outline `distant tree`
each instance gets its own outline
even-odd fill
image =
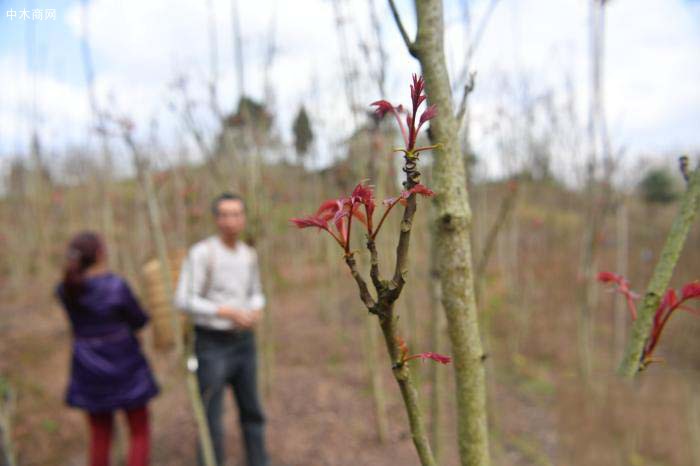
[[[657,168],[649,170],[641,182],[639,186],[642,196],[647,203],[654,203],[665,204],[673,201],[678,197],[674,185],[673,177],[666,168]]]
[[[294,120],[293,124],[294,142],[297,155],[300,160],[307,154],[314,138],[314,135],[311,126],[310,120],[304,106],[302,104]]]
[[[29,170],[19,157],[14,159],[11,163],[7,179],[7,186],[8,193],[12,196],[20,197],[23,196],[27,188],[27,181],[29,177]]]
[[[256,134],[260,136],[267,136],[272,127],[273,118],[266,108],[264,103],[255,100],[246,96],[242,96],[239,101],[237,111],[231,114],[227,117],[225,122],[228,126],[236,128],[250,127],[254,129]]]

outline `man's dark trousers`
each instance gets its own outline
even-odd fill
[[[231,386],[238,406],[248,466],[268,466],[268,458],[265,447],[264,432],[265,419],[257,391],[256,349],[254,332],[248,330],[238,331],[227,331],[211,330],[195,326],[195,351],[198,361],[197,375],[217,461],[218,466],[223,466],[225,462],[224,443],[224,431],[222,422],[223,404],[223,395],[226,387]],[[200,451],[200,464],[203,464]]]

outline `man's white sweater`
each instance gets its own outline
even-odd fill
[[[195,325],[218,330],[232,330],[236,325],[230,320],[215,316],[219,307],[224,306],[251,312],[260,312],[265,305],[265,297],[262,290],[257,253],[253,248],[238,239],[233,248],[229,247],[217,236],[211,236],[192,246],[182,266],[174,302],[177,308],[192,315]]]

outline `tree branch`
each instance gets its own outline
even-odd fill
[[[481,256],[476,269],[476,278],[481,279],[485,270],[494,247],[495,241],[502,226],[504,225],[507,218],[515,203],[517,195],[517,185],[510,189],[507,195],[503,200],[500,205],[499,211],[496,219],[488,232],[485,244],[482,250]]]
[[[634,322],[623,360],[619,368],[619,374],[630,378],[637,374],[640,369],[643,348],[652,328],[654,315],[662,297],[666,290],[694,219],[700,205],[700,165],[694,171],[687,188],[681,200],[680,209],[673,223],[660,257],[649,283],[644,299],[643,307],[638,317]]]
[[[374,286],[378,294],[384,289],[380,276],[378,254],[375,241],[372,237],[368,237],[367,243],[367,247],[370,252],[371,267],[370,272],[370,276],[372,280]]]
[[[392,282],[393,287],[400,291],[405,282],[405,277],[407,273],[408,251],[413,218],[416,210],[416,194],[411,194],[408,200],[400,226],[400,234],[396,252],[396,261],[394,275]]]
[[[499,1],[500,0],[492,0],[489,4],[488,8],[481,20],[474,36],[471,41],[468,52],[466,61],[467,67],[471,60],[479,46],[482,38],[493,12]],[[465,68],[465,72],[467,71]]]
[[[345,255],[345,260],[351,272],[351,273],[357,284],[359,289],[361,299],[370,312],[376,313],[376,304],[369,290],[365,281],[359,273],[357,269],[356,262],[353,253],[349,253]]]
[[[463,118],[466,111],[467,102],[469,94],[474,91],[475,85],[475,80],[476,72],[469,73],[469,78],[466,84],[465,83],[462,99],[459,108],[457,112],[456,117],[457,122],[461,124]]]
[[[378,68],[376,71],[376,79],[378,87],[379,95],[383,96],[387,95],[385,88],[387,56],[387,53],[382,39],[381,26],[376,10],[374,0],[369,0],[370,8],[370,20],[376,41],[376,46],[379,59],[378,62]]]
[[[416,199],[417,195],[414,193],[408,197],[400,227],[400,233],[396,253],[396,261],[392,287],[400,292],[405,282],[405,277],[407,273],[408,252],[413,218],[415,214],[417,204]],[[406,179],[403,185],[406,191],[408,191],[418,184],[420,174],[417,170],[416,165],[417,159],[416,155],[404,155],[405,161],[405,165],[404,170],[406,174]]]
[[[475,54],[478,48],[489,21],[499,1],[500,0],[491,0],[486,11],[479,24],[473,37],[469,38],[469,45],[465,59],[464,66],[460,73],[458,78],[454,83],[460,83],[468,79],[470,65],[473,57]]]
[[[400,350],[397,343],[397,318],[393,316],[380,322],[388,353],[391,359],[393,374],[399,386],[406,410],[411,430],[411,435],[422,466],[437,466],[424,425],[417,391],[407,364],[396,364],[400,358]]]
[[[404,42],[409,52],[412,56],[416,57],[415,47],[415,43],[411,41],[402,22],[397,8],[395,4],[394,0],[388,0],[389,5],[398,28]]]

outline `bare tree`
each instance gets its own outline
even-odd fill
[[[586,181],[585,192],[587,204],[579,273],[583,283],[579,290],[579,347],[580,371],[583,378],[587,380],[592,369],[593,310],[597,300],[597,288],[595,281],[599,235],[605,217],[612,206],[612,178],[615,167],[610,150],[604,114],[603,81],[603,58],[604,16],[607,0],[590,0],[590,50],[591,72],[591,92],[588,122],[588,162],[586,168]],[[602,160],[603,176],[599,178],[599,159]]]
[[[173,287],[174,280],[171,274],[171,267],[166,240],[163,229],[159,205],[148,164],[135,142],[133,138],[133,123],[126,119],[119,121],[121,127],[123,140],[131,152],[132,160],[137,172],[137,177],[146,198],[148,216],[151,228],[151,234],[156,247],[163,283],[167,296],[174,296]],[[176,354],[181,357],[191,403],[197,424],[200,443],[205,466],[215,466],[214,451],[201,397],[197,377],[191,366],[192,344],[194,340],[191,328],[186,348],[182,338],[184,334],[178,314],[173,311],[172,318],[173,331],[175,336]]]
[[[115,259],[119,257],[119,246],[115,240],[114,215],[111,196],[113,190],[112,183],[113,161],[106,126],[106,114],[100,110],[97,100],[95,85],[95,75],[90,48],[88,24],[89,24],[89,8],[87,0],[82,0],[82,25],[81,52],[86,82],[86,88],[91,112],[96,125],[95,130],[100,142],[104,167],[100,174],[101,181],[100,186],[102,225],[107,246],[115,253],[109,255],[108,259],[114,265]]]

